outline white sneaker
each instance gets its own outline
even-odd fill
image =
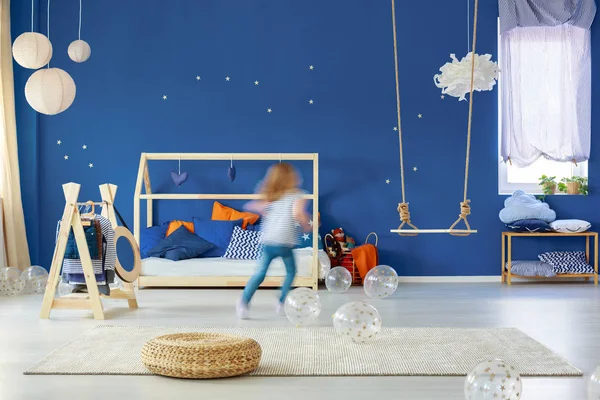
[[[276,314],[280,316],[284,316],[286,315],[285,312],[284,303],[277,301],[276,310]]]
[[[241,298],[239,299],[236,309],[237,317],[240,319],[249,319],[249,309],[248,304],[245,304]]]

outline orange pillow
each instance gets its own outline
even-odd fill
[[[194,226],[193,222],[189,222],[178,220],[175,220],[171,221],[168,227],[165,237],[168,236],[176,230],[183,225],[186,229],[192,233],[194,233]]]
[[[215,201],[213,207],[212,220],[220,220],[233,221],[243,219],[242,229],[246,229],[248,224],[254,224],[259,220],[260,216],[256,214],[248,212],[241,212],[229,207],[225,206],[220,203]]]

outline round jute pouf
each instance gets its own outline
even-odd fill
[[[194,379],[207,379],[237,376],[251,372],[258,367],[262,352],[259,344],[252,339],[239,336],[216,333],[179,333],[157,337],[149,341],[143,346],[141,354],[142,362],[152,373],[171,377]]]

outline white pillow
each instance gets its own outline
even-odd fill
[[[591,224],[588,222],[583,220],[572,219],[568,220],[557,220],[550,223],[551,228],[557,232],[566,233],[573,233],[584,232],[591,228]]]

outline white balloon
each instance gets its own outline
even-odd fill
[[[76,87],[75,83],[69,74],[63,70],[58,68],[46,68],[34,72],[28,80],[25,86],[25,95],[28,102],[34,110],[40,113],[48,115],[54,115],[62,112],[69,108],[73,102],[76,94]]]
[[[522,397],[522,383],[521,378],[516,369],[500,359],[492,359],[480,363],[467,375],[464,386],[465,400],[482,400],[493,399],[520,400]]]
[[[23,67],[31,69],[38,69],[49,63],[53,52],[52,45],[48,38],[40,33],[32,32],[25,32],[16,38],[12,48],[13,56],[16,62]]]
[[[80,63],[84,62],[89,59],[91,53],[91,49],[88,43],[83,40],[75,40],[69,45],[68,50],[68,54],[71,59],[75,62]]]
[[[385,265],[380,265],[368,271],[363,282],[363,287],[366,295],[372,298],[384,298],[392,295],[396,291],[398,284],[398,276],[395,270],[389,266]]]
[[[382,320],[377,310],[372,306],[363,302],[358,301],[348,303],[340,307],[333,316],[334,327],[337,333],[355,342],[360,343],[372,340],[380,332],[382,325]]]
[[[348,290],[352,283],[352,276],[346,268],[342,267],[335,267],[328,271],[325,280],[325,284],[329,292],[336,293],[342,293]]]
[[[3,268],[0,268],[0,295],[8,296],[12,296],[18,294],[24,289],[25,283],[21,278],[21,272],[18,268],[14,267],[7,267]]]
[[[594,371],[591,376],[588,385],[588,400],[596,400],[600,399],[600,365]]]
[[[21,279],[24,283],[24,288],[23,292],[26,294],[37,294],[44,293],[48,279],[48,272],[43,267],[39,266],[30,266],[21,272]]]
[[[289,293],[286,298],[284,308],[286,316],[291,323],[297,326],[306,325],[317,319],[321,311],[321,304],[319,296],[317,292],[308,288],[297,288]]]

